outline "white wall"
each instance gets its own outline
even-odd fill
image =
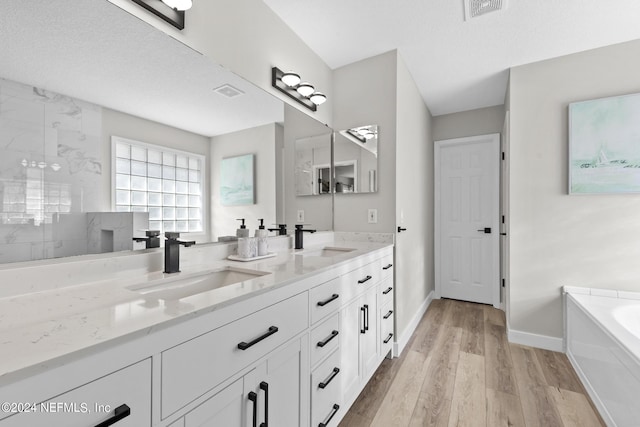
[[[378,125],[378,192],[361,194],[335,194],[335,231],[383,232],[393,232],[395,224],[396,162],[396,139],[397,73],[396,69],[397,57],[396,51],[390,51],[334,70],[335,105],[334,127],[336,131],[367,125]],[[378,209],[378,224],[371,224],[367,222],[368,209]]]
[[[433,118],[433,141],[449,139],[496,133],[501,133],[503,127],[505,110],[503,105],[488,107],[449,114],[437,116]]]
[[[568,196],[568,104],[577,101],[640,92],[640,40],[517,67],[511,70],[509,99],[510,107],[510,327],[515,330],[561,338],[563,331],[560,286],[571,285],[640,291],[640,220],[640,194]]]
[[[396,325],[397,337],[403,337],[411,322],[430,292],[434,289],[434,241],[433,234],[434,194],[433,141],[431,136],[432,120],[430,112],[425,104],[413,79],[400,55],[397,57],[397,93],[396,176],[395,207],[397,224],[407,228],[406,232],[398,233],[396,237],[396,262],[395,266],[396,282]]]
[[[209,57],[216,62],[229,69],[322,122],[331,125],[333,93],[331,69],[261,0],[210,0],[194,1],[192,9],[186,12],[185,29],[180,31],[148,12],[129,0],[108,0]],[[328,101],[314,113],[289,99],[271,87],[271,70],[273,66],[286,70],[294,70],[328,96]]]
[[[235,235],[240,223],[236,218],[245,218],[251,237],[258,226],[257,219],[262,218],[267,228],[272,228],[276,221],[276,196],[277,192],[275,163],[280,145],[276,140],[278,135],[275,129],[280,126],[274,123],[224,135],[215,136],[211,138],[211,159],[209,166],[211,173],[211,195],[212,239],[216,242],[219,236]],[[220,167],[222,159],[246,154],[254,154],[255,192],[255,204],[242,206],[223,206],[220,202]]]

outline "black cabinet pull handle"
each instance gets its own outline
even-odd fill
[[[269,418],[268,415],[269,403],[268,405],[269,395],[269,386],[267,382],[263,381],[261,381],[259,388],[265,392],[265,400],[264,398],[265,404],[264,410],[265,414],[265,422],[261,423],[260,427],[268,427]]]
[[[257,394],[252,391],[248,393],[248,399],[253,403],[252,418],[252,427],[257,427]]]
[[[339,334],[340,333],[336,330],[334,330],[330,333],[332,334],[323,341],[319,341],[317,344],[318,347],[323,347]]]
[[[362,327],[360,331],[362,335],[366,333],[365,324],[366,320],[365,319],[366,312],[365,314],[365,308],[363,307],[361,307],[360,310],[361,311],[363,316],[362,319]]]
[[[361,284],[366,282],[371,279],[372,279],[372,276],[368,275],[363,279],[357,281],[359,282],[357,283]]]
[[[386,295],[394,288],[390,287],[388,288],[384,291],[383,292],[384,295]]]
[[[333,294],[331,297],[323,301],[319,301],[316,305],[322,307],[335,300],[338,298],[339,298],[339,294]]]
[[[399,233],[403,231],[405,231],[408,229],[404,228],[403,228],[399,226],[397,227],[398,233]]]
[[[388,319],[393,313],[393,311],[392,310],[388,310],[390,311],[385,315],[383,317],[384,319]]]
[[[319,383],[319,388],[322,389],[326,388],[330,383],[337,375],[340,371],[341,370],[337,367],[335,367],[332,372],[328,379],[326,381],[322,382]]]
[[[393,333],[390,333],[387,338],[383,341],[385,345],[386,344],[391,340],[392,336],[393,338]]]
[[[130,406],[123,404],[115,408],[113,416],[107,420],[103,421],[94,427],[107,427],[112,425],[129,416],[131,413]]]
[[[386,270],[392,267],[394,265],[392,264],[388,264],[387,266],[383,267],[383,270]]]
[[[331,420],[337,412],[338,411],[340,407],[338,404],[334,404],[331,413],[326,420],[320,423],[319,423],[318,427],[326,427]]]
[[[365,331],[368,331],[369,329],[369,306],[366,304],[365,303],[364,307],[366,311],[366,316]]]
[[[259,337],[253,340],[248,343],[244,342],[240,342],[237,346],[239,349],[244,351],[257,343],[278,332],[278,327],[274,326],[271,326],[266,333]]]

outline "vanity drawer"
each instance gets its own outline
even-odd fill
[[[394,340],[394,311],[392,301],[383,306],[380,310],[379,317],[380,315],[380,355],[385,356],[392,348]]]
[[[314,365],[323,358],[339,346],[340,339],[339,336],[340,331],[338,313],[336,312],[335,314],[322,323],[316,326],[311,332],[311,365]]]
[[[342,294],[340,294],[341,298],[344,295],[342,306],[354,297],[360,294],[373,285],[379,282],[381,277],[381,269],[379,260],[363,266],[340,277]]]
[[[310,290],[309,297],[311,320],[311,324],[313,324],[338,310],[343,301],[341,294],[341,282],[339,278],[335,279],[315,287]]]
[[[338,349],[312,372],[311,381],[312,392],[311,393],[311,426],[316,427],[321,423],[326,421],[334,411],[334,405],[342,406],[341,397],[340,354]],[[337,425],[337,419],[327,423],[328,426]]]
[[[304,292],[214,330],[163,352],[162,357],[162,382],[161,386],[162,418],[166,417],[211,389],[225,379],[254,362],[308,327],[308,293]]]
[[[380,266],[382,274],[382,281],[389,278],[393,278],[394,264],[393,253],[389,253],[389,254],[380,259]]]
[[[121,419],[113,424],[118,427],[151,427],[151,360],[147,359],[67,392],[37,406],[37,411],[20,413],[0,421],[0,426],[5,427],[48,427],[52,426],[81,427],[96,425],[116,417]]]
[[[394,283],[392,278],[389,278],[382,281],[379,287],[379,307],[385,306],[386,304],[393,303],[394,297]]]

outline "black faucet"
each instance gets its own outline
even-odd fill
[[[303,249],[303,234],[304,232],[315,233],[316,231],[317,230],[307,229],[303,229],[303,225],[301,224],[296,224],[295,227],[295,244],[294,248],[297,249]]]
[[[133,241],[138,242],[145,242],[145,249],[156,248],[160,248],[160,240],[159,236],[160,234],[160,230],[145,230],[146,237],[133,237]]]
[[[186,241],[178,240],[180,233],[176,232],[165,232],[165,264],[164,273],[173,273],[180,272],[179,266],[180,262],[180,245],[187,247],[194,245],[196,241]]]
[[[278,224],[278,228],[269,228],[268,231],[273,232],[273,231],[277,231],[278,233],[278,235],[286,235],[287,233],[287,225],[285,224]]]

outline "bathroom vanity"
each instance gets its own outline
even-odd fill
[[[393,245],[381,243],[348,242],[331,246],[310,247],[302,251],[285,250],[270,259],[246,263],[219,260],[183,269],[182,273],[168,275],[157,272],[140,275],[121,275],[110,279],[0,299],[2,356],[0,363],[0,401],[9,403],[0,410],[0,426],[158,426],[185,427],[208,426],[336,426],[386,355],[391,356],[394,332]],[[38,303],[42,309],[33,317],[24,308],[35,311]]]

